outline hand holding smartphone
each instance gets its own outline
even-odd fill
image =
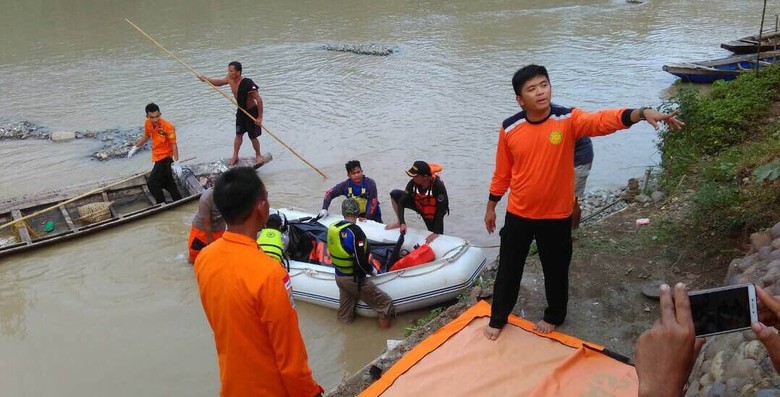
[[[758,314],[755,287],[751,284],[745,284],[688,292],[696,336],[701,337],[739,331],[750,328],[751,324],[758,321]]]

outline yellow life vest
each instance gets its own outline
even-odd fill
[[[358,202],[360,211],[361,214],[365,214],[367,207],[367,189],[362,185],[360,189],[360,194],[356,195],[353,190],[352,186],[348,186],[347,193],[347,197],[353,198]]]
[[[354,255],[347,252],[344,248],[341,242],[341,237],[342,235],[346,236],[344,229],[351,225],[351,223],[344,221],[339,221],[329,226],[327,232],[327,246],[332,263],[341,273],[348,274],[354,274],[354,268],[355,262]]]
[[[257,239],[257,243],[260,249],[273,258],[282,263],[284,246],[283,245],[281,232],[275,229],[269,228],[261,230],[261,231]]]

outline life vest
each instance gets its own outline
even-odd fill
[[[355,260],[354,255],[347,252],[342,245],[341,238],[346,236],[346,232],[345,229],[352,224],[345,221],[339,221],[329,226],[327,232],[327,246],[332,263],[341,273],[350,275],[354,274]]]
[[[415,184],[413,194],[413,199],[416,207],[419,211],[420,215],[425,219],[432,220],[435,216],[437,208],[437,198],[433,193],[433,183],[435,180],[434,178],[432,181],[431,187],[427,189],[422,189]]]
[[[428,244],[424,244],[417,248],[407,255],[395,262],[389,271],[394,271],[403,269],[426,263],[433,261],[435,258],[435,254]]]
[[[365,186],[358,186],[354,185],[350,179],[345,196],[353,198],[358,202],[360,211],[361,214],[365,214],[367,209],[367,201],[368,203],[367,194],[367,190]],[[360,194],[355,194],[356,190],[360,188]]]
[[[267,254],[281,263],[282,263],[284,254],[283,253],[284,247],[281,232],[275,229],[269,228],[262,229],[257,239],[258,246]]]

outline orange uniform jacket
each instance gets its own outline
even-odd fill
[[[161,118],[156,128],[148,118],[145,122],[144,134],[152,140],[151,152],[152,154],[152,161],[156,162],[165,158],[173,156],[173,152],[172,145],[176,143],[175,126],[166,120]]]
[[[202,250],[194,265],[203,307],[214,334],[220,370],[221,396],[299,396],[312,397],[324,391],[313,379],[303,340],[300,333],[297,316],[292,304],[290,277],[279,264],[259,249],[255,240],[247,236],[226,231],[222,237]]]
[[[509,188],[510,192],[507,207],[507,211],[517,216],[530,219],[563,219],[571,216],[574,199],[574,146],[577,139],[583,136],[595,136],[606,135],[631,126],[630,109],[608,110],[590,113],[574,108],[566,108],[553,105],[549,117],[541,122],[532,123],[527,120],[523,111],[505,120],[500,128],[496,156],[496,164],[490,187],[490,200],[499,201]]]

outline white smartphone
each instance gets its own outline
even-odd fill
[[[738,285],[688,292],[695,329],[696,336],[707,336],[739,331],[749,328],[752,323],[758,321],[757,303],[754,285],[750,284]]]

